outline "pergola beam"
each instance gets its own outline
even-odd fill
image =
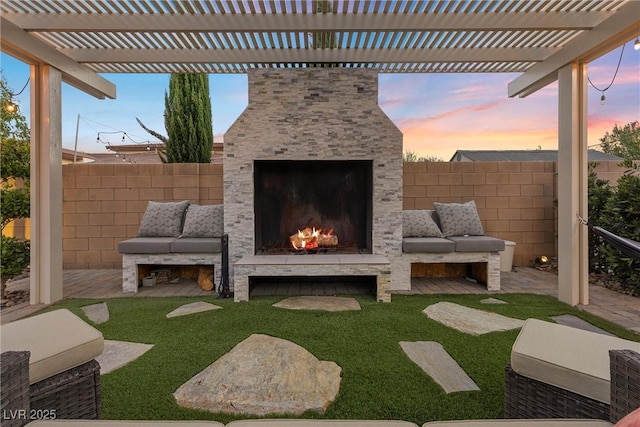
[[[52,20],[48,14],[17,14],[8,13],[3,16],[27,31],[96,32],[111,32],[115,31],[136,32],[207,32],[212,31],[245,32],[262,31],[266,32],[309,31],[392,31],[397,30],[436,31],[547,30],[588,30],[613,13],[604,11],[591,11],[589,12],[561,12],[517,15],[507,12],[501,12],[481,14],[476,13],[444,14],[393,13],[347,14],[338,13],[316,14],[192,14],[56,14],[56,19]]]
[[[95,49],[61,49],[62,52],[80,63],[90,63],[94,64],[105,63],[165,63],[169,57],[173,63],[236,63],[240,64],[253,63],[281,63],[285,62],[296,63],[325,62],[343,63],[347,62],[378,63],[393,63],[404,62],[411,63],[434,62],[448,63],[465,62],[534,62],[541,61],[557,50],[549,48],[528,48],[518,49],[496,48],[459,48],[454,50],[442,49],[319,49],[215,49],[200,50],[180,49]]]
[[[3,16],[0,20],[0,50],[24,62],[31,64],[48,64],[61,72],[63,81],[99,99],[109,98],[114,99],[116,95],[116,88],[114,84],[103,78],[87,67],[78,63],[50,46],[21,29]]]
[[[508,97],[525,97],[544,87],[557,79],[558,71],[569,64],[580,62],[588,62],[601,56],[620,45],[632,39],[640,34],[640,1],[631,1],[623,6],[617,13],[604,21],[593,29],[578,37],[569,43],[561,50],[552,55],[543,62],[535,65],[522,75],[508,84]]]

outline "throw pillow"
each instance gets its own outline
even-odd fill
[[[213,205],[196,205],[192,204],[187,209],[184,226],[180,237],[221,237],[223,230],[223,204]]]
[[[403,237],[443,237],[443,234],[433,218],[433,211],[429,210],[403,210]]]
[[[471,236],[479,236],[484,235],[483,227],[478,214],[476,206],[474,201],[470,201],[465,203],[451,203],[447,204],[434,202],[434,206],[439,218],[443,233],[445,237],[470,235]]]
[[[138,233],[138,237],[178,237],[182,230],[184,214],[189,204],[189,201],[163,203],[159,202],[149,201],[147,208],[142,218]]]

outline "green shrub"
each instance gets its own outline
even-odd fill
[[[640,242],[640,170],[637,165],[633,165],[633,169],[626,172],[618,181],[617,187],[607,202],[602,224],[604,228],[617,235]],[[602,246],[606,252],[606,261],[608,269],[621,283],[624,289],[640,294],[640,260],[635,260],[623,254],[614,248],[606,244]]]
[[[590,223],[598,225],[605,223],[606,207],[607,203],[612,196],[613,192],[608,180],[603,180],[598,178],[594,170],[598,163],[590,161],[588,175],[588,216]],[[607,253],[605,249],[603,240],[589,229],[589,273],[598,273],[607,272],[606,264]]]
[[[0,277],[3,287],[3,292],[5,282],[10,278],[14,277],[22,273],[29,264],[30,260],[30,241],[13,237],[9,237],[2,235],[1,238],[1,252],[0,273]]]

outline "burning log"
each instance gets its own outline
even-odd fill
[[[323,233],[322,229],[312,229],[307,227],[303,230],[298,230],[298,232],[291,235],[290,240],[292,247],[297,250],[304,250],[315,249],[319,247],[330,247],[338,245],[338,237],[332,234],[333,230],[332,229],[325,233]]]

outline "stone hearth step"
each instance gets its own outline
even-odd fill
[[[376,297],[379,302],[390,302],[391,298],[390,287],[391,265],[388,259],[384,256],[367,254],[349,255],[268,255],[245,256],[234,264],[234,301],[249,301],[249,277],[311,277],[334,276],[375,276],[377,284]]]
[[[354,311],[361,310],[360,304],[358,302],[355,298],[346,297],[324,296],[300,296],[287,298],[272,305],[275,307],[292,310],[318,310],[334,312],[339,311]]]

